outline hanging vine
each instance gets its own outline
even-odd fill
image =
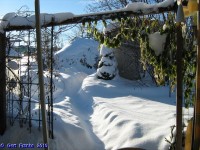
[[[107,33],[103,33],[97,29],[97,21],[93,22],[83,23],[83,26],[86,26],[90,34],[93,34],[94,38],[98,40],[100,43],[105,45],[109,47],[116,48],[120,46],[124,40],[128,40],[137,41],[140,43],[141,53],[141,62],[143,65],[145,71],[149,65],[153,66],[154,76],[158,85],[165,85],[167,82],[173,91],[176,85],[176,47],[177,43],[176,34],[176,28],[174,14],[170,13],[169,12],[166,22],[164,23],[158,20],[151,20],[145,17],[141,18],[142,17],[130,17],[124,18],[112,19],[112,23],[116,25],[117,34],[112,35],[113,30]],[[183,75],[184,89],[183,89],[185,101],[185,107],[188,107],[193,104],[194,98],[194,91],[193,93],[195,83],[196,61],[196,52],[195,47],[193,44],[193,35],[189,29],[189,32],[186,32],[184,38],[184,47],[182,59],[183,61]],[[160,35],[166,35],[166,39],[162,53],[156,55],[155,49],[151,48],[149,39],[149,35],[158,31]],[[102,19],[102,23],[105,28],[108,26],[106,21]]]

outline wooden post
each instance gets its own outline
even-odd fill
[[[3,135],[6,129],[6,38],[5,33],[0,33],[0,135]]]
[[[182,148],[182,105],[183,95],[182,97],[183,89],[182,91],[183,87],[182,82],[183,78],[182,71],[182,59],[183,41],[182,32],[181,23],[177,23],[177,52],[176,56],[177,66],[177,84],[176,105],[176,129],[177,133],[176,138],[176,148],[177,150],[181,150]]]
[[[43,138],[43,142],[46,144],[48,144],[48,137],[47,126],[46,122],[47,122],[46,116],[46,112],[45,97],[44,85],[43,74],[43,66],[42,59],[41,42],[41,32],[40,15],[40,9],[39,0],[35,0],[35,9],[36,25],[36,29],[37,45],[37,51],[38,67],[39,82],[40,96],[41,111],[42,115],[42,122]],[[49,144],[48,147],[46,147],[43,149],[48,150]]]
[[[52,26],[51,29],[51,62],[50,75],[51,73],[50,82],[50,99],[51,107],[50,105],[51,111],[50,109],[51,113],[51,120],[50,118],[51,122],[51,136],[52,140],[54,138],[53,131],[53,67],[54,59],[53,55],[54,56],[53,52],[54,48],[53,41],[54,43],[54,26]],[[54,20],[53,18],[52,23]]]
[[[194,123],[194,137],[193,146],[193,150],[199,150],[200,148],[200,5],[198,1],[198,6],[197,23],[197,38],[198,42],[197,47],[197,64],[196,81],[196,95],[195,106]]]

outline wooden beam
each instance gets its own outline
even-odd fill
[[[197,64],[196,81],[196,94],[195,105],[194,109],[195,107],[194,122],[194,137],[193,146],[193,150],[199,150],[200,148],[200,5],[198,1],[198,6],[197,23],[197,42],[198,40],[197,49]]]
[[[0,33],[0,135],[3,135],[6,129],[6,120],[7,122],[6,117],[6,38],[5,34]]]
[[[177,37],[177,52],[176,56],[177,64],[177,70],[176,68],[177,74],[177,79],[176,102],[176,129],[177,133],[176,138],[176,148],[177,150],[181,150],[182,148],[182,113],[183,95],[183,75],[182,66],[183,62],[182,61],[182,57],[183,43],[182,30],[181,23],[177,23],[177,29],[176,27]]]
[[[156,10],[155,10],[151,8],[145,10],[145,12],[141,11],[128,11],[124,9],[120,9],[116,11],[111,11],[95,13],[86,14],[80,15],[76,15],[72,18],[67,19],[61,22],[57,22],[53,21],[54,19],[52,18],[52,21],[48,23],[42,25],[41,27],[48,27],[62,25],[75,24],[85,22],[102,20],[120,18],[124,18],[130,16],[139,16],[155,14],[163,13],[171,11],[175,11],[177,6],[175,1],[174,6],[164,7],[160,7]],[[16,26],[9,25],[3,30],[7,31],[20,30],[34,29],[36,27],[26,25]]]

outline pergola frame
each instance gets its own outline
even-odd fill
[[[146,15],[163,13],[171,11],[175,12],[177,8],[175,2],[174,5],[169,7],[160,7],[156,10],[149,10],[145,13],[141,11],[127,11],[122,9],[117,11],[112,11],[87,14],[79,15],[72,17],[74,18],[67,19],[63,21],[58,23],[53,20],[49,23],[41,25],[40,27],[50,27],[54,26],[71,24],[102,20],[127,17],[130,16],[141,16]],[[12,31],[17,30],[15,31],[23,30],[34,29],[35,27],[25,25],[17,26],[12,26],[8,25],[10,26],[5,27],[3,33],[0,33],[0,52],[1,50],[0,57],[0,100],[0,134],[3,135],[6,129],[6,54],[5,56],[6,48],[6,34],[5,36],[6,31]],[[177,43],[177,97],[176,95],[177,103],[177,120],[176,124],[177,128],[177,145],[176,147],[178,150],[181,149],[182,143],[182,57],[181,59],[182,51],[182,45],[179,39]],[[197,76],[196,74],[197,82],[195,107],[194,122],[194,144],[194,150],[199,150],[200,132],[200,30],[200,23],[199,25],[200,18],[200,14],[198,16],[198,26],[197,24],[198,32],[198,37],[197,60],[198,58],[197,65]],[[177,24],[177,36],[181,37],[181,26]],[[35,2],[39,2],[39,0],[35,0]],[[42,73],[42,68],[39,68]],[[38,4],[35,3],[37,7]],[[46,134],[42,136],[47,136]],[[200,4],[199,9],[200,11]],[[199,10],[198,13],[199,14]]]

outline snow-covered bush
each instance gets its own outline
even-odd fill
[[[102,44],[100,49],[100,53],[101,59],[99,62],[97,71],[96,76],[97,74],[97,78],[106,80],[110,80],[114,78],[116,76],[117,72],[117,64],[116,60],[114,56],[113,49],[109,48],[108,48],[104,45]]]

